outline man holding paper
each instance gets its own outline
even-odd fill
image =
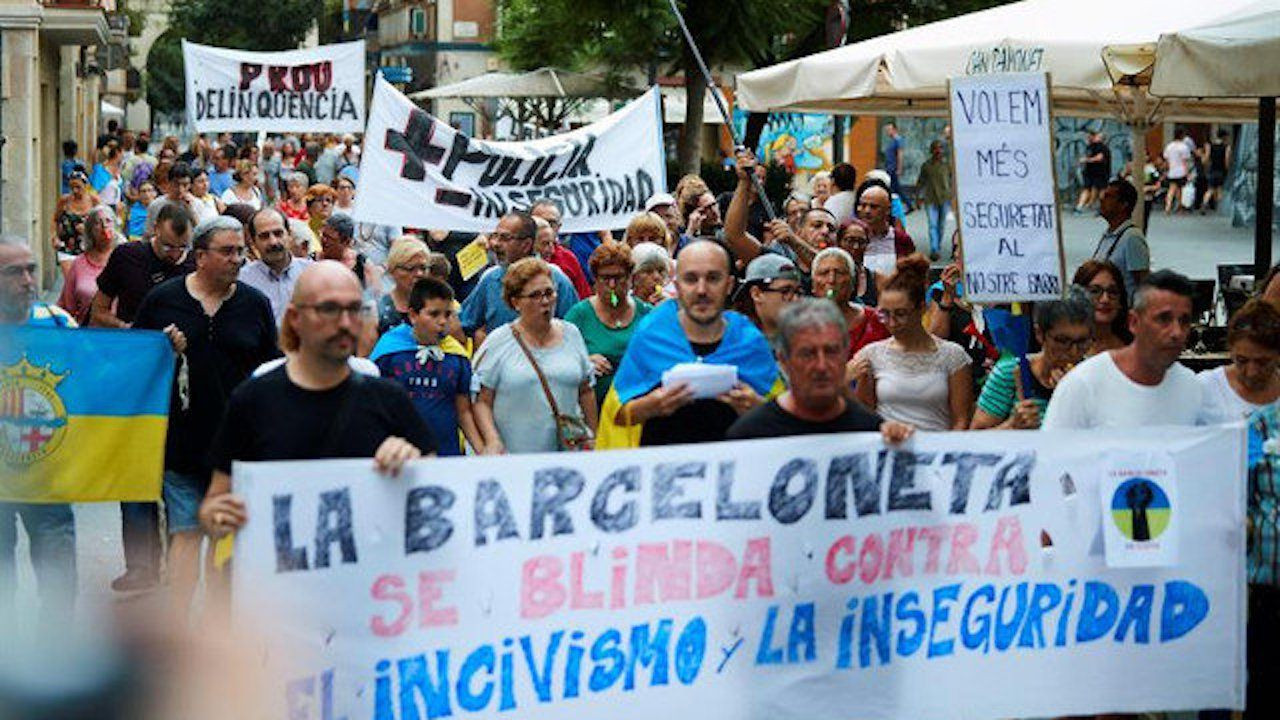
[[[650,446],[723,440],[728,429],[739,416],[781,390],[780,375],[764,336],[743,315],[723,309],[734,284],[727,250],[712,241],[697,241],[687,246],[678,256],[676,274],[678,302],[659,305],[640,325],[622,361],[602,411],[599,447]]]

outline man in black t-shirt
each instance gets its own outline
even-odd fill
[[[165,331],[180,358],[172,389],[166,445],[163,490],[169,534],[169,581],[177,610],[186,610],[198,578],[201,541],[196,513],[209,481],[208,448],[233,389],[259,365],[279,355],[274,318],[267,298],[254,288],[236,281],[247,251],[241,223],[229,216],[217,216],[198,225],[193,236],[196,271],[164,282],[146,294],[132,327]]]
[[[93,301],[90,322],[92,326],[121,328],[130,326],[145,296],[156,286],[167,280],[188,274],[195,269],[194,257],[190,251],[191,230],[195,222],[190,212],[180,205],[166,205],[160,211],[156,223],[156,232],[148,241],[124,243],[114,249],[97,281],[99,290]]]
[[[404,389],[392,382],[351,372],[346,361],[355,351],[362,324],[362,294],[358,283],[348,268],[336,261],[320,261],[308,267],[300,276],[282,322],[281,345],[289,358],[282,366],[244,383],[234,391],[213,443],[211,458],[213,469],[211,485],[199,513],[200,525],[215,538],[240,528],[248,517],[242,499],[231,493],[231,468],[234,461],[254,461],[373,457],[377,468],[394,475],[410,460],[435,452],[436,442]]]
[[[156,232],[148,241],[123,243],[114,249],[97,281],[99,290],[92,302],[90,324],[99,327],[128,328],[134,320],[138,309],[147,294],[164,281],[190,273],[194,268],[194,259],[190,250],[191,230],[195,220],[184,206],[171,204],[163,207],[156,222]],[[161,545],[159,536],[158,505],[154,503],[121,503],[121,525],[126,573],[112,581],[111,587],[119,593],[147,589],[158,584]]]
[[[790,303],[779,315],[777,335],[775,339],[777,359],[790,383],[787,392],[740,417],[727,432],[727,440],[746,439],[843,432],[880,431],[886,442],[899,445],[914,432],[911,426],[896,421],[886,421],[845,396],[845,361],[848,351],[849,336],[843,315],[833,302],[825,299],[809,298]]]

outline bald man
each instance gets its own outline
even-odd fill
[[[404,389],[390,381],[351,371],[348,361],[356,347],[363,320],[361,287],[349,269],[337,261],[321,261],[307,267],[300,275],[282,321],[281,346],[288,358],[283,365],[243,383],[233,393],[212,448],[213,469],[211,486],[199,512],[201,526],[215,538],[239,528],[247,518],[243,500],[230,493],[230,472],[233,461],[293,460],[331,458],[373,458],[378,470],[395,476],[408,461],[433,453],[437,445]]]
[[[864,255],[864,265],[879,274],[890,275],[895,270],[897,260],[915,252],[915,243],[908,234],[894,226],[892,214],[892,196],[887,188],[873,181],[864,184],[856,205],[857,217],[867,224],[869,244]]]
[[[618,426],[642,425],[639,445],[648,446],[723,440],[728,429],[740,415],[760,404],[774,389],[779,373],[766,339],[745,316],[724,309],[734,283],[728,251],[713,241],[699,240],[688,245],[678,254],[675,280],[678,302],[659,304],[636,331],[619,368],[612,391],[617,393],[618,409],[611,420]],[[664,384],[663,373],[677,364],[700,363],[734,366],[738,380],[737,386],[717,397],[699,397],[685,384]]]

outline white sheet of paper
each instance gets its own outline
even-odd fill
[[[663,372],[663,388],[681,384],[687,384],[697,399],[714,398],[732,389],[738,379],[736,366],[732,365],[708,363],[680,363]]]
[[[1176,473],[1173,461],[1168,453],[1116,453],[1109,454],[1104,465],[1104,473],[1099,484],[1106,565],[1110,567],[1168,567],[1177,563],[1181,508],[1178,503]]]

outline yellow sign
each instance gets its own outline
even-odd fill
[[[489,261],[485,243],[483,236],[478,236],[474,241],[461,249],[455,255],[457,266],[463,280],[468,280],[486,267]]]

